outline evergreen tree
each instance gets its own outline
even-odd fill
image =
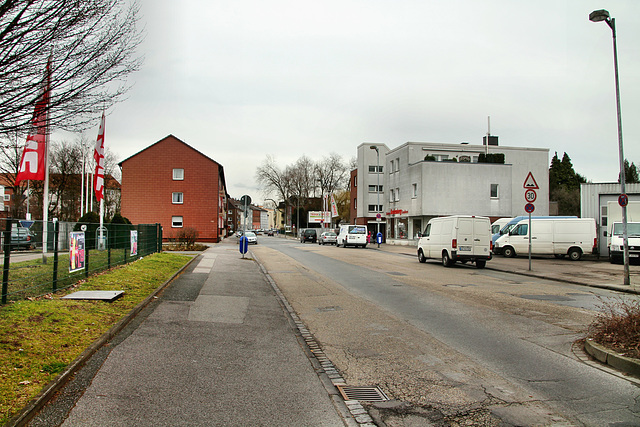
[[[637,166],[632,162],[630,165],[629,162],[626,158],[624,161],[625,179],[625,183],[640,183],[640,175]],[[618,177],[618,182],[620,182],[620,173]]]
[[[580,193],[579,188],[581,183],[586,183],[586,178],[575,172],[570,158],[566,152],[563,155],[562,160],[558,159],[557,151],[552,159],[549,171],[549,182],[550,200],[558,202],[559,212],[560,215],[579,215],[580,205]]]

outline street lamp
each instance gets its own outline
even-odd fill
[[[377,160],[376,173],[377,181],[376,194],[377,192],[376,218],[377,230],[376,237],[376,241],[378,241],[378,235],[380,232],[380,209],[379,211],[380,203],[380,194],[379,175],[380,177],[379,170],[380,169],[379,162],[379,150],[377,146],[371,144],[370,149],[376,150]],[[378,247],[380,245],[378,242]]]
[[[621,194],[626,195],[625,185],[626,177],[625,175],[624,162],[622,128],[620,98],[619,81],[616,37],[615,18],[611,18],[607,9],[593,11],[589,16],[590,21],[595,22],[605,21],[612,31],[613,41],[614,65],[615,82],[617,113],[618,139],[619,150],[620,176]],[[624,262],[624,285],[630,285],[628,233],[627,228],[627,209],[626,204],[622,206],[623,240]]]

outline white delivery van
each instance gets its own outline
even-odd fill
[[[348,246],[360,247],[365,248],[367,244],[367,227],[364,225],[341,225],[337,238],[336,243],[336,247],[342,246],[346,248]]]
[[[622,263],[624,260],[622,210],[617,201],[609,201],[607,204],[607,226],[606,236],[610,263]],[[627,206],[627,233],[630,259],[640,259],[640,202],[636,201],[630,201]]]
[[[507,257],[514,257],[518,254],[528,254],[529,248],[529,235],[531,231],[531,253],[538,255],[554,255],[559,258],[568,255],[571,260],[579,260],[584,253],[594,253],[597,242],[597,238],[594,219],[588,218],[531,219],[531,230],[529,228],[529,218],[521,220],[506,234],[499,237],[494,244],[494,253],[501,253]]]
[[[491,259],[491,225],[488,217],[464,216],[454,216],[433,218],[428,223],[418,242],[417,252],[419,261],[423,263],[429,258],[440,259],[445,267],[451,266],[457,261],[467,262],[468,261],[475,262],[477,268],[484,268],[487,261]]]
[[[491,234],[494,235],[500,232],[500,231],[506,224],[510,222],[513,218],[499,218],[491,224]]]

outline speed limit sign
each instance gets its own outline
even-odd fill
[[[532,203],[536,200],[537,196],[535,190],[531,189],[527,189],[525,192],[525,200],[530,203]]]

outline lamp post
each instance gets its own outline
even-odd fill
[[[376,216],[377,231],[376,236],[376,242],[380,231],[380,211],[379,209],[380,205],[379,200],[380,196],[379,173],[379,150],[377,146],[371,145],[370,148],[376,151],[377,161],[376,170],[377,184],[376,191],[377,195]],[[378,245],[379,248],[379,242]]]
[[[621,195],[626,194],[625,185],[626,177],[625,175],[624,162],[622,128],[619,83],[616,35],[615,22],[615,18],[611,18],[607,9],[593,11],[589,16],[590,21],[595,22],[605,21],[612,31],[614,62],[615,85],[616,95],[617,117],[620,172],[620,177]],[[627,227],[627,209],[626,204],[622,208],[623,240],[624,264],[624,285],[630,285],[629,260],[628,232]]]

